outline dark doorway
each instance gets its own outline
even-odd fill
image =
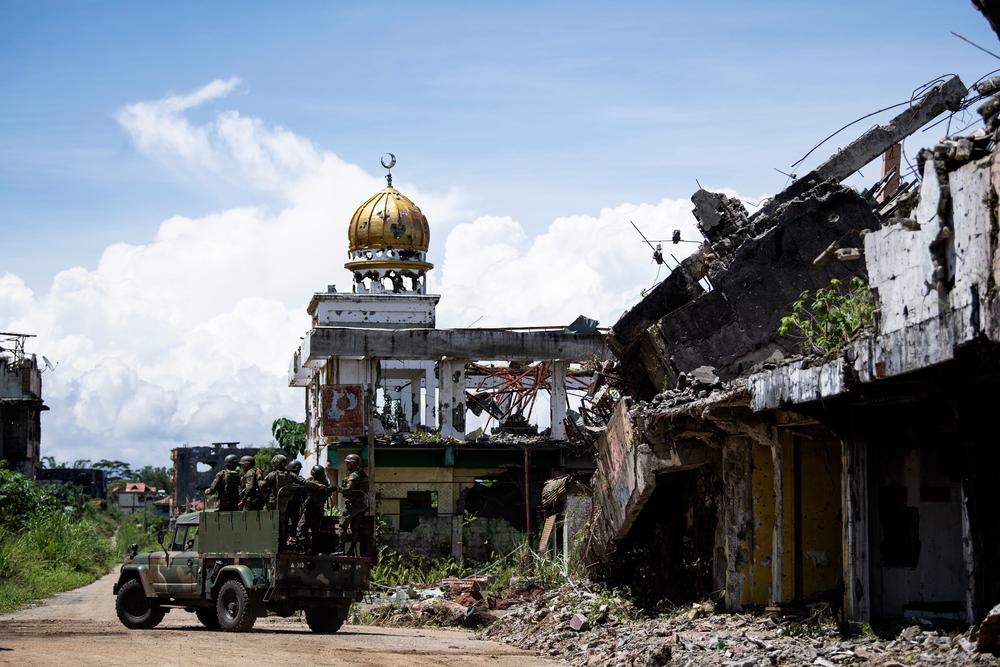
[[[601,573],[609,586],[628,588],[637,604],[648,611],[663,610],[704,598],[713,590],[713,556],[717,516],[714,484],[707,467],[693,470],[658,475],[655,489],[631,529]]]

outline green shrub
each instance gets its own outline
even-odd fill
[[[832,279],[828,288],[819,288],[813,293],[804,290],[793,304],[791,314],[781,317],[778,334],[798,339],[804,352],[826,356],[838,352],[863,329],[872,328],[874,323],[875,302],[870,289],[864,281],[855,276],[846,287],[840,279]]]
[[[120,560],[119,550],[114,543],[113,539],[119,520],[101,507],[100,501],[69,505],[46,485],[40,485],[15,472],[0,469],[0,611],[5,611],[60,591],[82,586],[107,573],[112,565]]]
[[[0,530],[15,531],[23,529],[32,516],[39,513],[46,513],[60,509],[63,505],[59,498],[44,486],[36,483],[18,472],[0,468]]]

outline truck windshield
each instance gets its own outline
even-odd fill
[[[190,526],[177,526],[175,533],[172,549],[176,551],[189,551],[197,549],[198,525],[192,525]]]

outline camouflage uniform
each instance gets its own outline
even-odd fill
[[[298,485],[300,477],[286,470],[273,470],[264,477],[260,485],[260,492],[266,499],[266,508],[270,510],[278,509],[283,512],[287,510],[288,505],[294,494],[291,490],[282,492],[284,488]]]
[[[239,498],[240,494],[240,484],[242,479],[242,475],[238,470],[222,469],[215,477],[211,485],[206,491],[206,495],[216,495],[218,502],[218,511],[234,511],[238,509]]]
[[[299,523],[303,505],[305,498],[305,492],[299,489],[297,493],[291,493],[286,508],[288,525],[291,531],[295,531]],[[301,487],[305,484],[306,480],[300,475],[302,468],[302,463],[296,460],[288,464],[287,469],[291,474],[295,475],[296,480],[295,484]]]
[[[259,510],[263,508],[264,504],[264,498],[260,489],[260,470],[254,467],[244,472],[241,484],[240,493],[240,501],[242,510]]]
[[[344,543],[350,542],[350,551],[358,545],[365,518],[368,512],[368,498],[369,482],[367,474],[359,468],[350,473],[341,483],[340,487],[343,493],[345,502],[345,515],[341,523],[344,528]]]
[[[332,490],[328,485],[316,479],[311,478],[304,481],[305,491],[305,497],[303,501],[301,514],[298,521],[297,530],[299,545],[305,550],[315,545],[315,538],[319,531],[326,503]]]

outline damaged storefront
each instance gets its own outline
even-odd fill
[[[979,81],[971,92],[954,77],[933,83],[890,123],[873,128],[750,214],[739,200],[700,189],[691,199],[706,242],[614,325],[609,342],[619,362],[611,371],[625,394],[598,443],[598,468],[594,478],[594,510],[584,550],[586,559],[611,582],[643,590],[647,607],[677,605],[717,594],[728,609],[769,608],[775,611],[820,602],[846,620],[903,618],[972,623],[1000,602],[1000,540],[994,519],[1000,494],[990,479],[996,467],[987,405],[1000,381],[1000,312],[996,298],[999,181],[995,138],[1000,80]],[[797,310],[805,312],[826,297],[856,309],[861,321],[841,345],[820,349],[778,332],[784,318]],[[900,179],[898,142],[939,116],[974,104],[979,108],[986,126],[967,136],[952,137],[919,154],[915,181]],[[840,183],[853,172],[884,153],[883,179],[862,193]]]

